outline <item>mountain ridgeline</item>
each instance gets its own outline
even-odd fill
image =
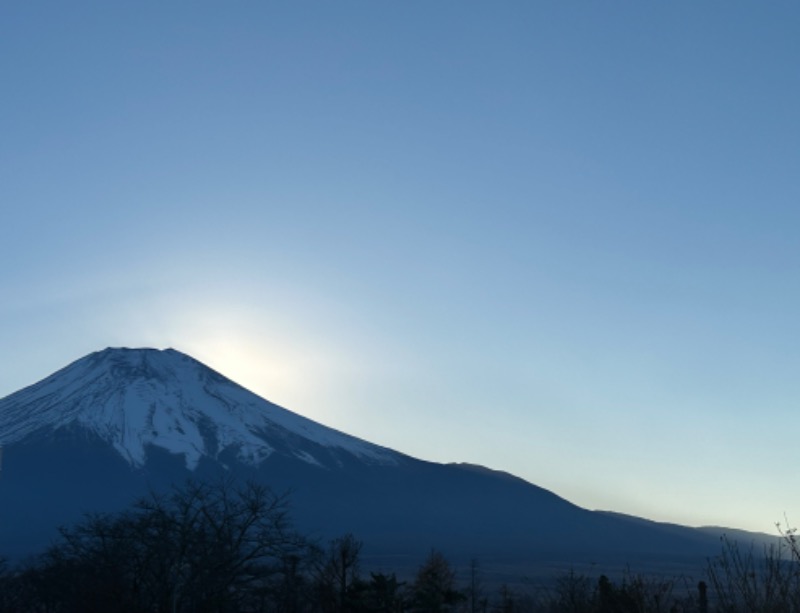
[[[108,349],[86,356],[37,383],[0,400],[0,443],[4,451],[0,488],[0,555],[19,556],[40,551],[57,535],[57,527],[80,519],[85,512],[114,512],[126,507],[136,498],[192,479],[203,481],[230,475],[267,485],[277,492],[291,491],[291,515],[300,529],[324,539],[350,532],[365,542],[365,556],[376,564],[390,560],[392,564],[414,563],[434,546],[459,560],[474,558],[518,566],[575,563],[640,564],[644,561],[669,560],[676,564],[698,564],[718,550],[718,537],[699,530],[582,509],[546,490],[515,477],[474,465],[429,463],[328,428],[264,400],[185,354],[171,349]]]

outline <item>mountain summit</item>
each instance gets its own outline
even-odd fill
[[[266,401],[196,360],[175,350],[108,348],[78,360],[40,382],[0,400],[0,445],[6,445],[67,429],[84,429],[109,444],[134,468],[146,464],[148,448],[155,447],[183,457],[188,470],[195,470],[201,458],[218,459],[232,450],[239,461],[256,467],[274,453],[292,455],[304,462],[324,466],[343,453],[352,455],[367,463],[396,464],[402,456],[390,450],[368,443],[319,424]]]

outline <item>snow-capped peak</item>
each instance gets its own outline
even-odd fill
[[[192,358],[175,350],[110,348],[86,356],[39,382],[0,400],[0,445],[7,445],[24,439],[33,433],[76,426],[89,430],[110,444],[134,467],[145,464],[148,445],[185,456],[186,466],[193,470],[203,456],[216,457],[226,449],[235,450],[240,460],[253,465],[258,464],[276,451],[276,443],[286,452],[310,464],[322,464],[312,450],[321,448],[346,452],[370,463],[396,464],[400,454],[341,433],[293,413],[263,399]]]

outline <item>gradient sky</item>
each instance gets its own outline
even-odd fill
[[[0,397],[12,393],[91,351],[110,346],[175,346],[273,401],[331,426],[427,460],[473,462],[513,472],[578,504],[693,525],[720,524],[770,532],[785,515],[800,523],[798,421],[800,386],[800,4],[793,2],[456,2],[4,2],[0,15]]]

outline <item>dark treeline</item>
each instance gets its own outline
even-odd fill
[[[631,574],[614,582],[604,575],[595,578],[571,572],[558,577],[550,586],[527,589],[485,588],[478,563],[472,563],[465,576],[459,578],[443,554],[433,550],[414,575],[403,582],[392,572],[362,572],[360,564],[361,543],[349,534],[322,546],[310,541],[292,527],[287,510],[287,499],[258,484],[235,485],[227,482],[214,485],[191,483],[166,495],[151,495],[126,511],[112,515],[92,515],[73,527],[62,529],[60,540],[38,557],[14,567],[0,565],[0,612],[51,613],[234,613],[243,612],[314,613],[426,613],[430,612],[507,613],[728,613],[751,612],[800,613],[800,554],[793,530],[783,533],[782,547],[766,551],[764,557],[725,542],[721,555],[710,562],[705,579],[697,583],[660,577],[648,578]]]

